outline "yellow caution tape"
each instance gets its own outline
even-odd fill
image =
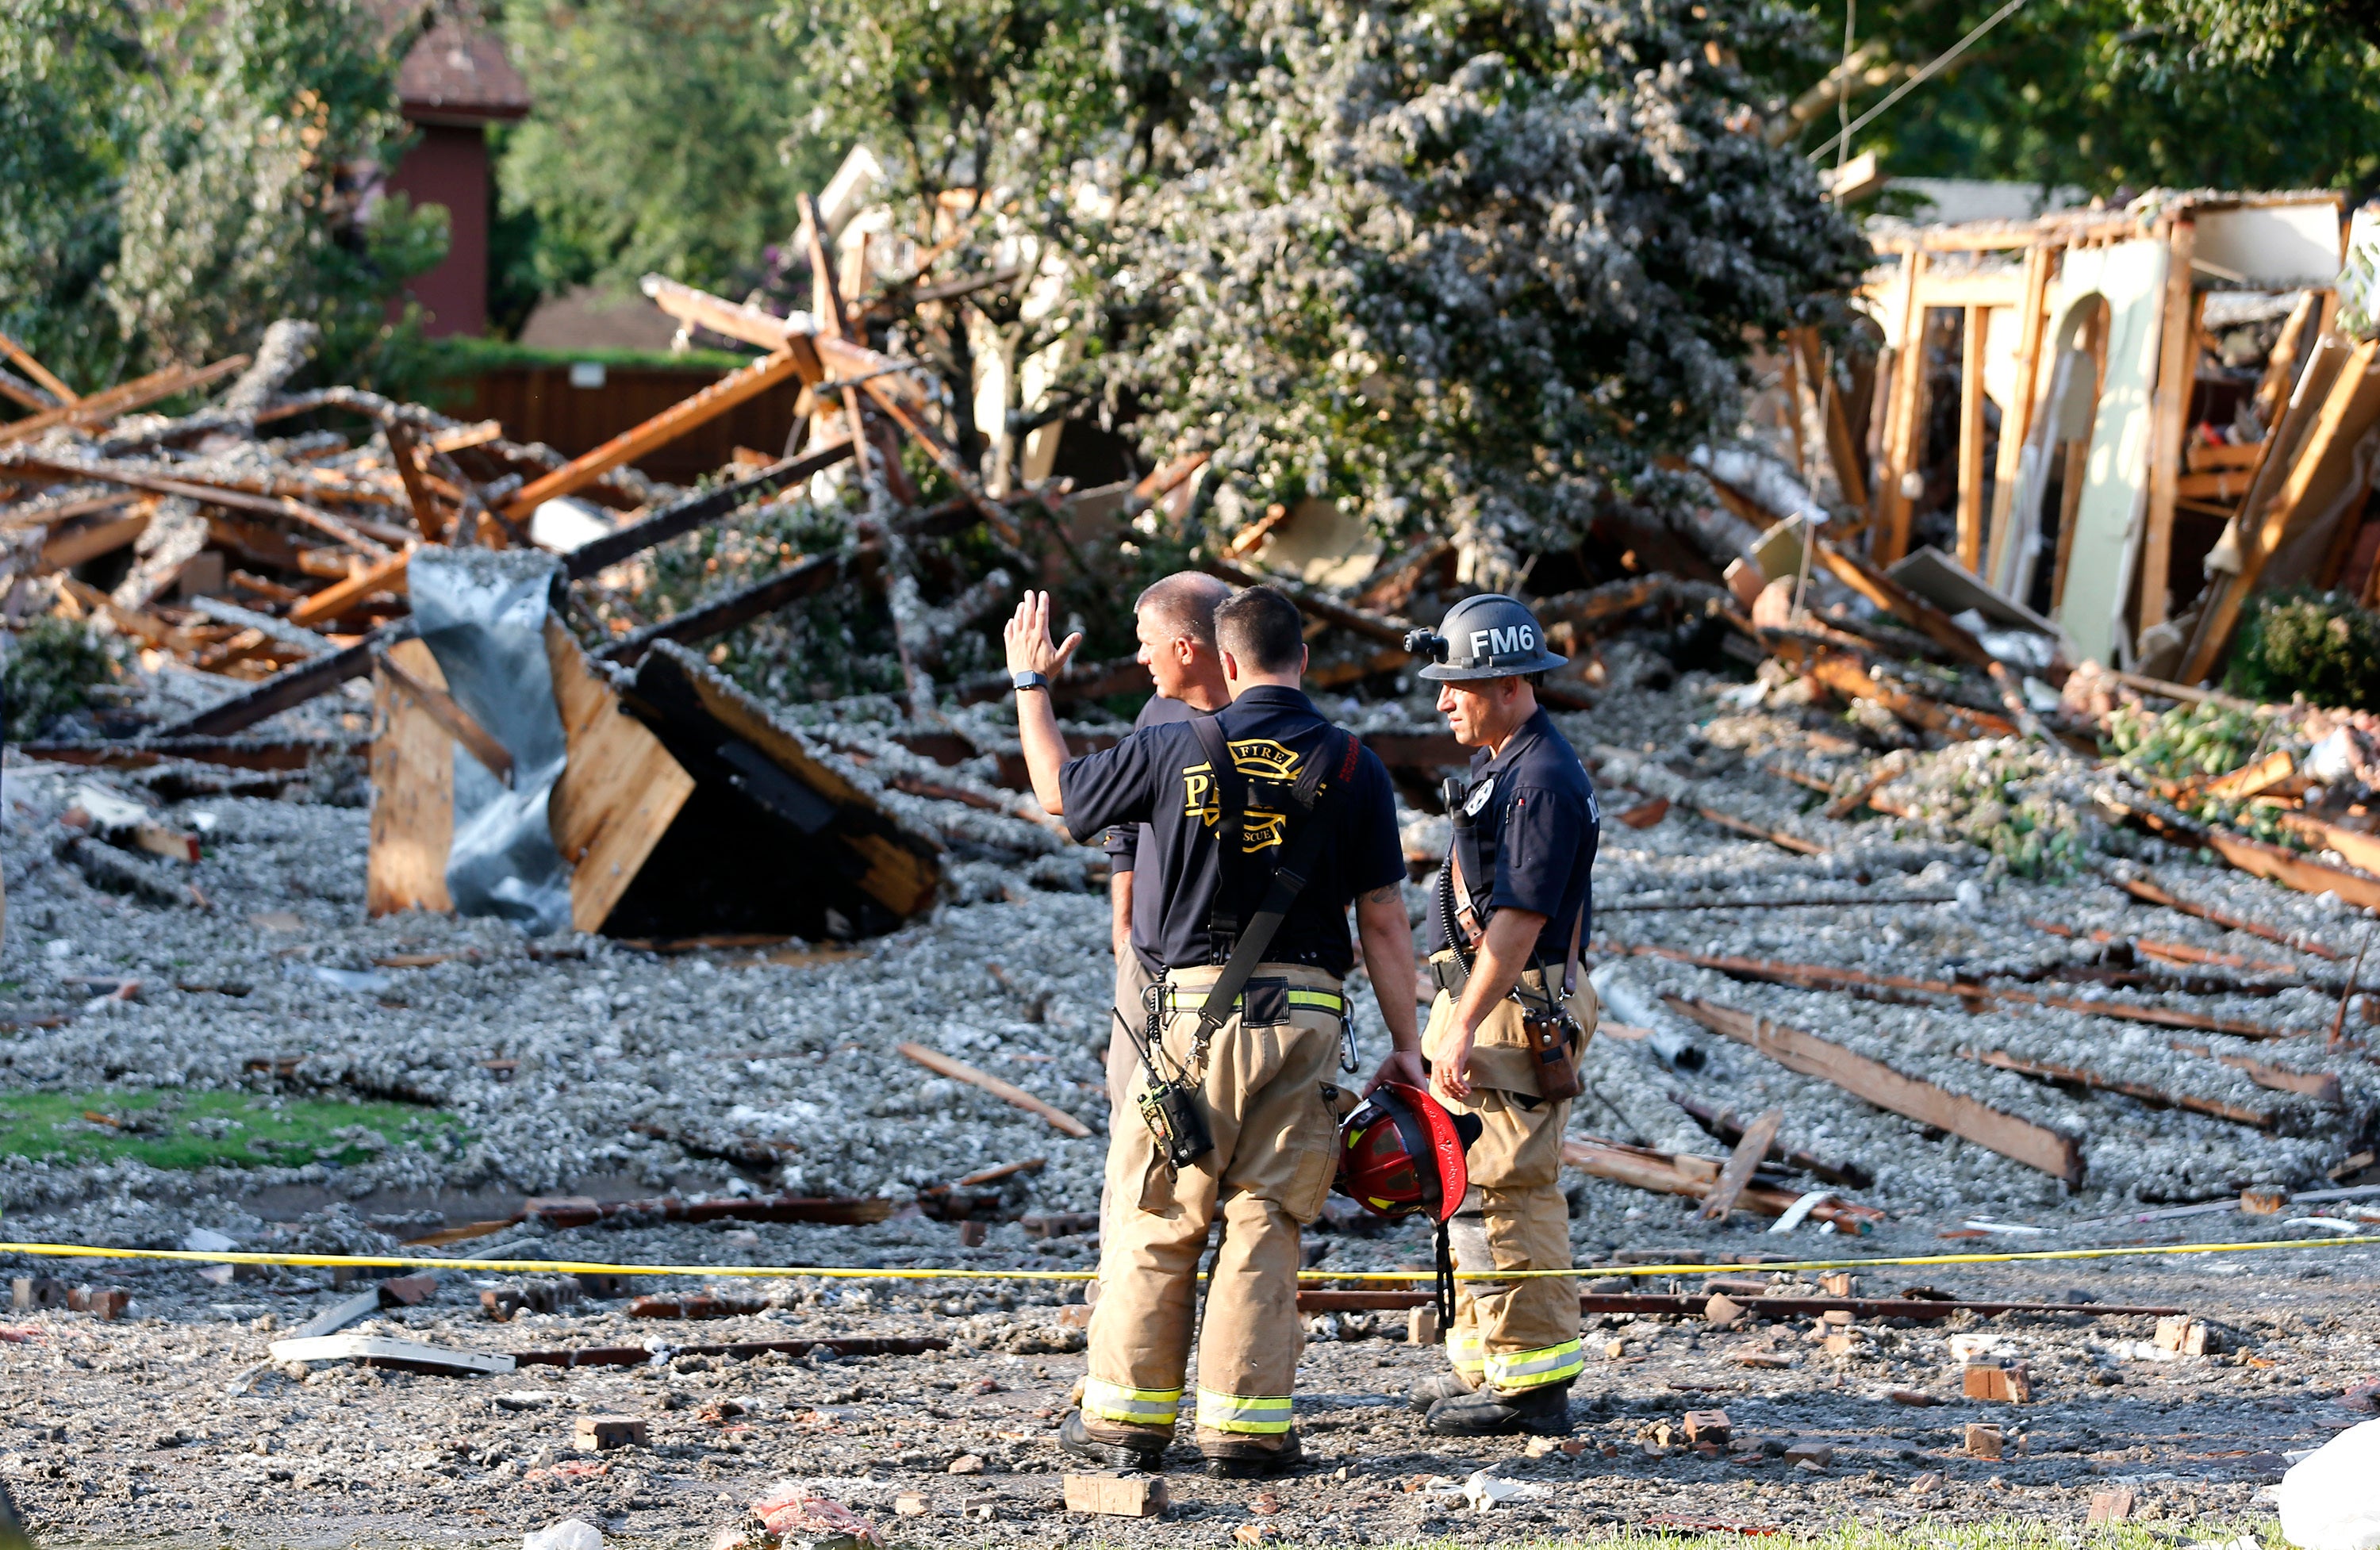
[[[0,1253],[58,1258],[163,1260],[204,1264],[643,1276],[820,1279],[1089,1281],[1097,1272],[1079,1270],[634,1265],[554,1260],[515,1260],[137,1249],[49,1243],[0,1242]],[[1794,1272],[2083,1260],[2380,1245],[2380,1234],[2313,1239],[1811,1260],[1750,1265],[1687,1264],[1614,1267],[1457,1272],[1455,1279],[1499,1280],[1551,1277],[1634,1277]],[[1428,1282],[1433,1271],[1306,1271],[1298,1278],[1305,1281]]]

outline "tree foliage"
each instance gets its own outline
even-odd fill
[[[2218,6],[2211,0],[2074,0],[2028,6],[1992,30],[1948,70],[1919,87],[1854,137],[1853,151],[1876,150],[1892,175],[2010,179],[2105,195],[2155,187],[2252,188],[2325,187],[2362,192],[2380,182],[2380,57],[2362,32],[2345,26],[2300,27],[2283,14],[2296,0]],[[1861,81],[1850,107],[1854,117],[1993,15],[1998,0],[1871,0],[1858,6],[1854,60]],[[1799,146],[1815,149],[1836,130],[1838,116],[1829,95],[1796,137]],[[1825,70],[1775,69],[1786,102],[1817,86]],[[1818,29],[1840,43],[1844,0],[1816,0]]]
[[[649,272],[738,295],[771,281],[783,264],[774,248],[795,229],[795,197],[830,176],[842,148],[806,131],[809,76],[800,34],[782,35],[771,26],[776,0],[530,0],[505,6],[503,28],[515,62],[534,85],[533,115],[503,137],[499,165],[501,198],[519,234],[500,282],[534,297],[592,282],[625,291]]]
[[[1753,83],[1731,62],[1742,44],[1788,51],[1798,30],[1791,11],[1762,4],[1441,1],[1395,7],[1251,0],[1204,91],[1182,93],[1189,112],[1099,232],[1084,268],[1105,337],[1084,367],[1110,395],[1127,392],[1149,409],[1139,429],[1152,449],[1215,448],[1226,526],[1271,503],[1328,497],[1387,531],[1421,528],[1462,535],[1475,551],[1512,564],[1523,550],[1571,542],[1614,500],[1658,498],[1650,462],[1733,428],[1748,340],[1780,330],[1857,275],[1864,249],[1800,163],[1754,135]]]
[[[94,386],[165,360],[200,362],[249,345],[274,317],[301,314],[324,325],[326,356],[347,360],[369,349],[384,330],[385,298],[444,252],[443,220],[395,200],[370,200],[360,172],[388,164],[404,131],[376,23],[346,0],[8,0],[0,42],[0,323],[70,381]]]

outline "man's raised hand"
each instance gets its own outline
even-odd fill
[[[1062,645],[1052,646],[1050,625],[1051,600],[1049,592],[1029,590],[1024,592],[1014,613],[1003,628],[1003,639],[1008,671],[1013,674],[1030,672],[1054,678],[1063,668],[1084,638],[1082,632],[1074,632]]]

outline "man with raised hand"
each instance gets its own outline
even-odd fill
[[[1104,1250],[1082,1406],[1062,1423],[1061,1447],[1113,1467],[1160,1468],[1180,1411],[1196,1308],[1198,1263],[1218,1217],[1224,1226],[1198,1334],[1196,1442],[1210,1473],[1237,1478],[1283,1471],[1300,1459],[1290,1400],[1303,1335],[1295,1306],[1300,1229],[1318,1215],[1336,1171],[1337,1122],[1354,1096],[1330,1083],[1348,1023],[1343,984],[1354,958],[1345,918],[1352,902],[1381,1013],[1404,1063],[1415,1060],[1412,938],[1400,890],[1404,870],[1388,775],[1377,757],[1321,716],[1299,687],[1306,658],[1295,605],[1269,587],[1236,593],[1217,611],[1215,636],[1231,704],[1214,717],[1138,730],[1111,749],[1069,759],[1046,685],[1081,639],[1051,644],[1047,594],[1027,593],[1004,631],[1023,750],[1037,797],[1080,839],[1120,822],[1151,826],[1135,870],[1155,866],[1160,912],[1148,932],[1160,970],[1149,1018],[1137,1026],[1132,1115],[1112,1130],[1107,1172],[1115,1219]]]

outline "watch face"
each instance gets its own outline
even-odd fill
[[[1494,785],[1494,778],[1490,776],[1484,779],[1473,787],[1463,805],[1463,811],[1467,816],[1475,817],[1486,806],[1491,795]]]

